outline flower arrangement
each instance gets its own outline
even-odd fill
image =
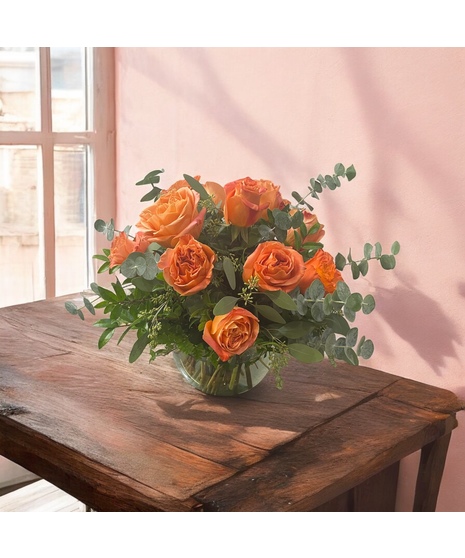
[[[83,308],[95,316],[95,309],[102,309],[105,316],[94,324],[104,329],[97,344],[101,349],[119,332],[118,344],[130,331],[136,334],[128,360],[134,363],[147,348],[151,359],[173,352],[185,376],[195,387],[212,394],[240,393],[254,385],[254,374],[261,378],[269,371],[274,372],[277,387],[282,388],[281,370],[291,356],[305,363],[318,362],[326,356],[334,364],[338,359],[357,366],[359,358],[368,359],[374,351],[373,342],[364,336],[359,338],[358,329],[352,325],[359,311],[369,315],[376,306],[373,296],[352,292],[342,276],[349,268],[353,279],[367,275],[370,260],[378,260],[384,269],[394,269],[400,245],[394,241],[389,254],[383,254],[381,245],[365,243],[361,260],[338,253],[335,258],[325,250],[322,241],[326,231],[308,201],[309,196],[317,199],[325,187],[332,191],[341,185],[341,179],[352,180],[356,174],[354,167],[336,164],[333,174],[312,178],[305,197],[293,191],[294,204],[283,198],[279,186],[268,180],[239,179],[223,186],[188,175],[164,190],[158,186],[163,169],[152,171],[135,185],[151,185],[151,190],[140,199],[151,204],[141,211],[134,235],[131,226],[116,231],[113,220],[95,222],[96,230],[105,234],[111,246],[93,257],[102,262],[99,273],[108,272],[116,277],[110,290],[92,282],[90,293],[83,293],[83,305],[80,309],[71,301],[66,302],[67,311],[84,319]]]

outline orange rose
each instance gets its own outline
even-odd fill
[[[222,361],[226,361],[234,355],[240,355],[253,345],[258,335],[259,329],[259,319],[249,311],[239,307],[235,307],[228,314],[217,316],[212,320],[208,321],[205,325],[203,336],[204,341],[215,351]]]
[[[324,225],[320,224],[316,216],[307,210],[302,210],[304,221],[303,221],[306,227],[308,233],[314,226],[318,224],[319,226],[318,230],[311,234],[307,234],[304,239],[299,228],[295,229],[289,229],[286,240],[286,244],[293,246],[295,246],[295,239],[294,230],[299,236],[302,244],[309,242],[319,242],[325,234]],[[289,213],[291,217],[299,210],[297,209],[291,209]]]
[[[220,204],[220,209],[224,208],[225,198],[226,196],[224,188],[220,184],[213,182],[208,181],[204,183],[204,187],[207,192],[212,198],[213,201],[216,205]]]
[[[134,240],[130,239],[123,231],[114,237],[111,245],[109,258],[111,267],[122,264],[131,253],[136,252],[145,252],[149,246],[150,242],[141,232],[137,233]]]
[[[224,208],[224,216],[226,223],[236,225],[242,227],[249,227],[262,218],[266,218],[268,208],[272,210],[280,207],[282,199],[278,186],[267,180],[254,180],[247,177],[242,179],[226,184],[224,188],[226,196]]]
[[[343,280],[341,273],[336,268],[333,257],[327,252],[321,249],[320,248],[312,258],[305,263],[305,273],[300,285],[300,289],[303,294],[315,279],[320,279],[325,289],[326,293],[333,293],[336,289],[337,283]]]
[[[195,239],[199,236],[203,226],[206,211],[204,207],[199,213],[197,206],[200,198],[199,194],[188,186],[183,184],[179,181],[161,194],[156,202],[140,213],[140,220],[136,226],[143,230],[146,237],[152,242],[156,242],[162,246],[167,247],[173,247],[179,238],[186,234],[191,234]]]
[[[258,286],[260,290],[265,291],[284,290],[282,291],[289,292],[299,285],[305,272],[305,266],[302,255],[292,248],[284,245],[276,241],[269,241],[258,245],[254,252],[248,257],[244,265],[243,272],[243,278],[244,282],[248,281],[251,277],[258,276]]]
[[[166,282],[173,287],[175,291],[184,296],[191,295],[203,289],[210,283],[216,256],[212,249],[208,246],[201,243],[196,240],[189,234],[181,237],[174,248],[167,249],[161,257],[158,263],[159,269],[163,270],[163,274]]]

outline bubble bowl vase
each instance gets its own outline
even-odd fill
[[[236,396],[251,390],[263,380],[269,371],[270,367],[268,357],[257,358],[256,353],[253,359],[246,354],[232,358],[232,362],[227,361],[216,366],[205,358],[197,359],[180,351],[173,351],[173,358],[176,366],[186,381],[195,388],[205,394],[219,396]]]

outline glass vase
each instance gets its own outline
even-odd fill
[[[173,357],[176,365],[185,380],[196,389],[206,394],[218,396],[236,396],[251,390],[263,380],[269,371],[269,361],[267,357],[251,358],[244,355],[234,357],[229,361],[221,363],[217,366],[213,365],[210,361],[204,358],[198,359],[179,351],[173,351]]]

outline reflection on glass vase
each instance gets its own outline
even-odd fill
[[[216,366],[206,359],[198,359],[179,351],[173,351],[174,362],[186,381],[195,388],[206,394],[220,396],[235,396],[247,392],[260,383],[265,377],[270,369],[269,359],[265,357],[255,358],[245,355],[237,356],[230,360]]]

